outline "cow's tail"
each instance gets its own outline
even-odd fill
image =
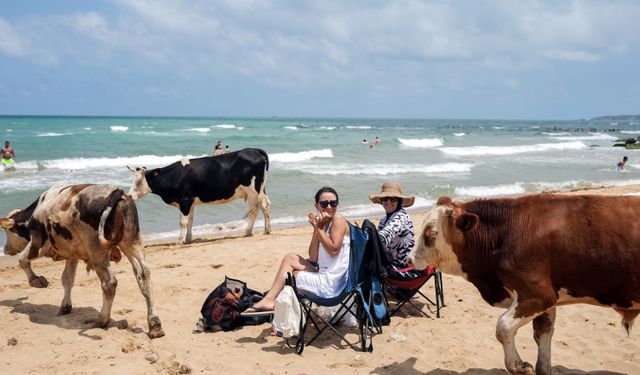
[[[265,150],[259,149],[258,149],[261,155],[263,155],[265,159],[266,164],[265,165],[265,171],[267,171],[268,171],[269,167],[269,159],[268,155]],[[266,176],[266,172],[265,173]]]
[[[118,244],[122,239],[124,231],[124,224],[123,220],[116,220],[117,207],[119,203],[126,200],[126,195],[122,190],[116,189],[108,196],[105,205],[105,207],[101,216],[98,229],[98,236],[100,244],[103,249],[109,249]]]

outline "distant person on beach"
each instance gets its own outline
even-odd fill
[[[379,136],[376,136],[375,139],[375,144],[380,144],[381,142],[381,140]]]
[[[230,145],[225,145],[224,153],[230,153],[231,151],[230,147],[228,146]]]
[[[362,144],[368,144],[368,141],[365,139],[363,139],[362,142]]]
[[[619,172],[624,170],[624,167],[627,161],[628,161],[628,157],[626,156],[624,156],[623,159],[616,164],[616,169],[615,167],[616,172]]]
[[[14,148],[10,145],[10,141],[5,141],[5,144],[0,151],[2,155],[2,163],[5,168],[12,167],[15,161],[15,153]]]
[[[216,156],[223,154],[225,152],[222,149],[222,145],[220,144],[216,144],[214,150],[213,155]]]
[[[409,207],[414,204],[415,196],[404,195],[402,187],[399,183],[391,182],[387,182],[382,185],[380,194],[373,194],[369,195],[369,199],[374,203],[381,204],[385,210],[386,216],[381,219],[378,226],[378,234],[383,245],[394,267],[398,269],[403,269],[408,267],[407,262],[407,258],[414,245],[414,231],[413,224],[409,216],[404,209],[404,207]]]
[[[329,298],[337,296],[346,286],[350,251],[350,234],[347,220],[337,212],[339,200],[337,192],[333,188],[326,186],[317,191],[315,198],[315,212],[308,214],[308,220],[314,230],[308,249],[309,260],[296,253],[289,253],[282,260],[270,289],[263,299],[245,312],[266,311],[273,310],[276,298],[285,285],[285,276],[287,272],[292,272],[296,280],[297,288],[311,292],[322,298]]]

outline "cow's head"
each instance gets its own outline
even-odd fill
[[[136,168],[135,170],[128,168],[133,172],[132,183],[130,190],[128,193],[132,198],[134,200],[140,199],[151,192],[151,189],[148,184],[146,178],[147,169],[144,167],[140,168]]]
[[[6,238],[6,242],[4,246],[4,251],[6,255],[16,255],[23,251],[29,241],[29,234],[25,223],[17,223],[13,218],[22,210],[14,210],[9,213],[8,218],[0,218],[0,225],[5,230]]]
[[[409,256],[409,261],[416,269],[423,269],[429,265],[434,265],[446,273],[462,275],[463,273],[457,256],[453,250],[453,243],[460,243],[463,239],[463,232],[473,229],[479,220],[477,215],[463,212],[461,207],[453,203],[449,197],[441,197],[433,209],[426,216],[415,245]]]

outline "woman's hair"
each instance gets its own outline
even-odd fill
[[[325,187],[320,188],[315,195],[315,202],[318,203],[321,195],[324,193],[331,193],[335,195],[337,200],[339,201],[338,193],[332,188],[328,186],[323,186]]]
[[[399,211],[402,207],[403,198],[399,197],[397,197],[395,198],[397,203],[396,208],[394,211],[395,212]]]

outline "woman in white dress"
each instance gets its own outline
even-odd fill
[[[313,229],[313,233],[309,247],[308,259],[295,253],[289,253],[282,260],[270,289],[263,299],[245,312],[273,310],[276,298],[285,285],[285,277],[287,272],[292,272],[296,279],[296,284],[299,289],[303,289],[323,298],[330,298],[339,295],[346,285],[350,248],[350,237],[348,221],[337,212],[339,201],[337,192],[332,187],[323,187],[315,194],[315,205],[316,211],[309,214],[308,219]]]

